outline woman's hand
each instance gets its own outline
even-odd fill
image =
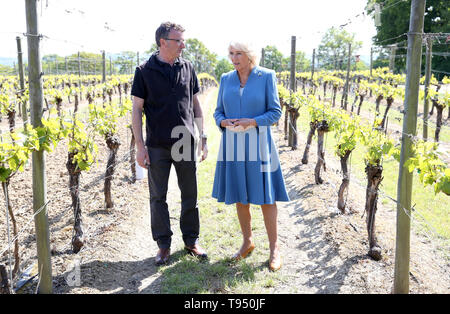
[[[234,122],[234,126],[240,126],[246,129],[250,127],[256,127],[257,125],[256,121],[253,119],[246,118],[242,118],[240,119],[236,119],[238,120]]]
[[[237,119],[225,119],[221,121],[220,126],[225,128],[226,127],[231,126],[235,126],[235,122],[239,120]]]

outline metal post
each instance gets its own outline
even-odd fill
[[[81,81],[81,65],[80,52],[78,52],[78,72],[79,78]]]
[[[391,50],[390,51],[389,70],[393,73],[395,69],[395,60],[396,50],[397,48],[395,44],[390,46]]]
[[[370,77],[372,77],[373,61],[373,47],[371,47],[370,54]]]
[[[350,82],[349,81],[350,70],[351,62],[351,43],[349,43],[348,46],[348,53],[347,70],[345,88],[343,98],[344,102],[341,104],[346,111],[347,109],[348,100],[349,86]]]
[[[315,67],[315,49],[313,49],[312,65],[311,81],[313,80]]]
[[[25,90],[23,63],[22,53],[23,54],[21,47],[21,38],[17,36],[16,39],[17,43],[18,59],[19,74],[20,90],[21,88],[20,94],[23,95]],[[27,123],[28,118],[27,115],[27,102],[23,100],[22,101],[22,107],[21,105],[22,111],[22,117],[24,125],[24,127]]]
[[[431,76],[431,72],[432,52],[432,40],[429,36],[426,40],[426,51],[425,80],[425,85],[424,102],[423,125],[423,140],[427,142],[428,132],[428,117],[429,105],[428,94]]]
[[[102,82],[105,83],[106,81],[106,63],[105,52],[103,49],[102,54]]]
[[[79,99],[81,102],[81,63],[80,52],[78,52],[78,72],[79,80],[78,85],[80,93],[79,96],[80,98]]]
[[[409,293],[409,275],[410,253],[410,232],[411,200],[413,173],[404,167],[405,161],[409,160],[413,155],[412,146],[413,142],[411,136],[416,134],[419,87],[421,71],[422,37],[424,22],[425,0],[412,0],[408,38],[407,63],[407,71],[404,106],[405,110],[403,122],[401,154],[400,156],[399,171],[397,194],[397,218],[396,241],[394,281],[394,293],[400,293],[404,294]]]
[[[45,164],[45,152],[42,150],[32,152],[32,170],[33,192],[33,208],[35,215],[35,222],[39,278],[39,293],[52,293],[52,272],[50,252],[49,229],[47,211],[47,190]],[[40,49],[40,41],[41,37],[39,34],[36,0],[25,0],[26,11],[29,75],[29,94],[31,113],[31,122],[34,128],[42,125],[41,120],[43,112],[43,88]],[[40,209],[40,213],[35,213]]]

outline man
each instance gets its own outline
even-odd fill
[[[202,258],[207,258],[207,253],[198,245],[199,227],[199,216],[197,204],[197,192],[196,169],[194,141],[195,134],[194,119],[198,123],[201,136],[200,144],[202,152],[201,161],[207,157],[206,137],[203,132],[203,115],[197,95],[199,89],[197,77],[191,63],[180,56],[185,47],[183,34],[184,30],[182,26],[168,22],[161,24],[156,33],[156,40],[159,50],[150,57],[148,61],[137,67],[131,93],[133,97],[132,126],[136,141],[137,152],[136,157],[138,164],[148,170],[152,235],[159,248],[155,261],[156,265],[166,264],[169,259],[172,232],[170,228],[170,221],[168,207],[166,199],[170,169],[173,163],[177,174],[178,183],[181,193],[181,208],[180,225],[186,250],[192,255]],[[145,111],[147,138],[144,146],[142,131],[142,111]],[[173,148],[182,142],[181,150]],[[181,128],[184,132],[172,132]],[[186,157],[180,160],[179,153]]]

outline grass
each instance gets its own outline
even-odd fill
[[[251,255],[243,261],[233,262],[230,258],[240,247],[242,243],[242,237],[235,207],[234,205],[226,205],[211,197],[216,161],[221,135],[212,117],[215,106],[217,91],[209,98],[211,102],[203,104],[206,127],[208,132],[208,147],[209,151],[207,159],[198,166],[198,199],[200,214],[200,244],[207,249],[209,260],[200,262],[193,257],[181,251],[175,252],[171,256],[172,263],[159,269],[162,273],[161,292],[174,294],[195,293],[205,294],[212,293],[243,293],[247,294],[268,293],[282,279],[279,273],[270,272],[268,268],[269,246],[263,220],[262,213],[259,206],[252,206],[252,227],[254,234],[254,240],[257,246]]]

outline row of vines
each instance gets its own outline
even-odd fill
[[[50,154],[61,143],[67,144],[67,160],[66,164],[73,215],[73,235],[71,241],[72,252],[78,253],[84,245],[84,238],[81,200],[79,195],[82,173],[88,172],[96,161],[99,140],[104,141],[109,151],[105,172],[103,177],[105,208],[110,209],[114,207],[113,197],[111,191],[119,147],[123,144],[117,134],[122,125],[119,123],[121,118],[129,120],[132,106],[130,92],[133,77],[129,75],[110,76],[106,82],[101,83],[101,76],[85,76],[63,75],[44,77],[44,96],[45,106],[41,127],[33,128],[27,119],[16,125],[16,113],[27,115],[19,108],[28,107],[28,90],[21,91],[16,77],[0,77],[0,105],[2,116],[8,120],[0,134],[0,178],[13,231],[14,247],[14,260],[13,278],[17,275],[20,263],[18,229],[9,195],[10,182],[18,172],[23,171],[30,159],[32,151],[44,150]],[[134,137],[131,129],[131,125],[127,125],[131,132],[129,156],[131,181],[135,183],[136,175],[134,148]],[[214,78],[207,74],[202,73],[198,75],[201,91],[218,84]],[[2,255],[7,250],[2,247]]]
[[[343,87],[342,72],[326,73],[315,73],[311,80],[311,73],[296,74],[297,80],[301,85],[300,91],[291,94],[287,88],[288,82],[287,73],[279,73],[279,79],[281,83],[278,87],[281,105],[285,110],[284,129],[285,139],[293,150],[298,149],[297,130],[297,121],[300,115],[300,108],[307,109],[309,116],[310,126],[301,162],[307,165],[310,148],[314,134],[317,134],[317,161],[314,173],[316,184],[322,184],[321,170],[326,168],[324,142],[324,137],[327,132],[334,131],[336,140],[335,153],[340,159],[342,178],[337,197],[337,206],[342,213],[346,213],[346,201],[345,196],[349,187],[350,179],[348,160],[353,150],[358,146],[363,147],[365,151],[364,160],[367,181],[365,211],[369,243],[369,255],[376,260],[382,259],[381,249],[377,241],[375,231],[375,217],[377,206],[379,187],[383,179],[383,160],[389,158],[400,159],[400,142],[386,132],[386,117],[394,98],[402,100],[404,96],[404,87],[399,87],[404,81],[404,77],[387,73],[382,69],[369,78],[368,73],[360,72],[352,73],[353,90],[355,91],[355,99],[350,109],[347,106],[345,97],[341,96],[341,105],[336,107],[336,97],[338,89]],[[443,108],[450,108],[450,93],[439,93],[441,84],[449,84],[449,78],[444,78],[442,82],[433,81],[437,89],[428,93],[429,99],[434,103],[438,113],[435,142],[427,142],[413,134],[409,135],[414,141],[414,157],[407,161],[405,165],[410,172],[416,171],[419,175],[420,181],[425,185],[433,185],[435,193],[443,193],[450,196],[450,170],[439,150],[439,133]],[[375,109],[376,114],[374,121],[368,121],[359,115],[363,98],[371,94],[376,98]],[[384,98],[386,102],[386,108],[383,114],[379,113],[380,103]],[[331,89],[331,97],[326,99],[327,89]],[[318,91],[322,86],[323,94]],[[424,94],[420,92],[422,102]]]

